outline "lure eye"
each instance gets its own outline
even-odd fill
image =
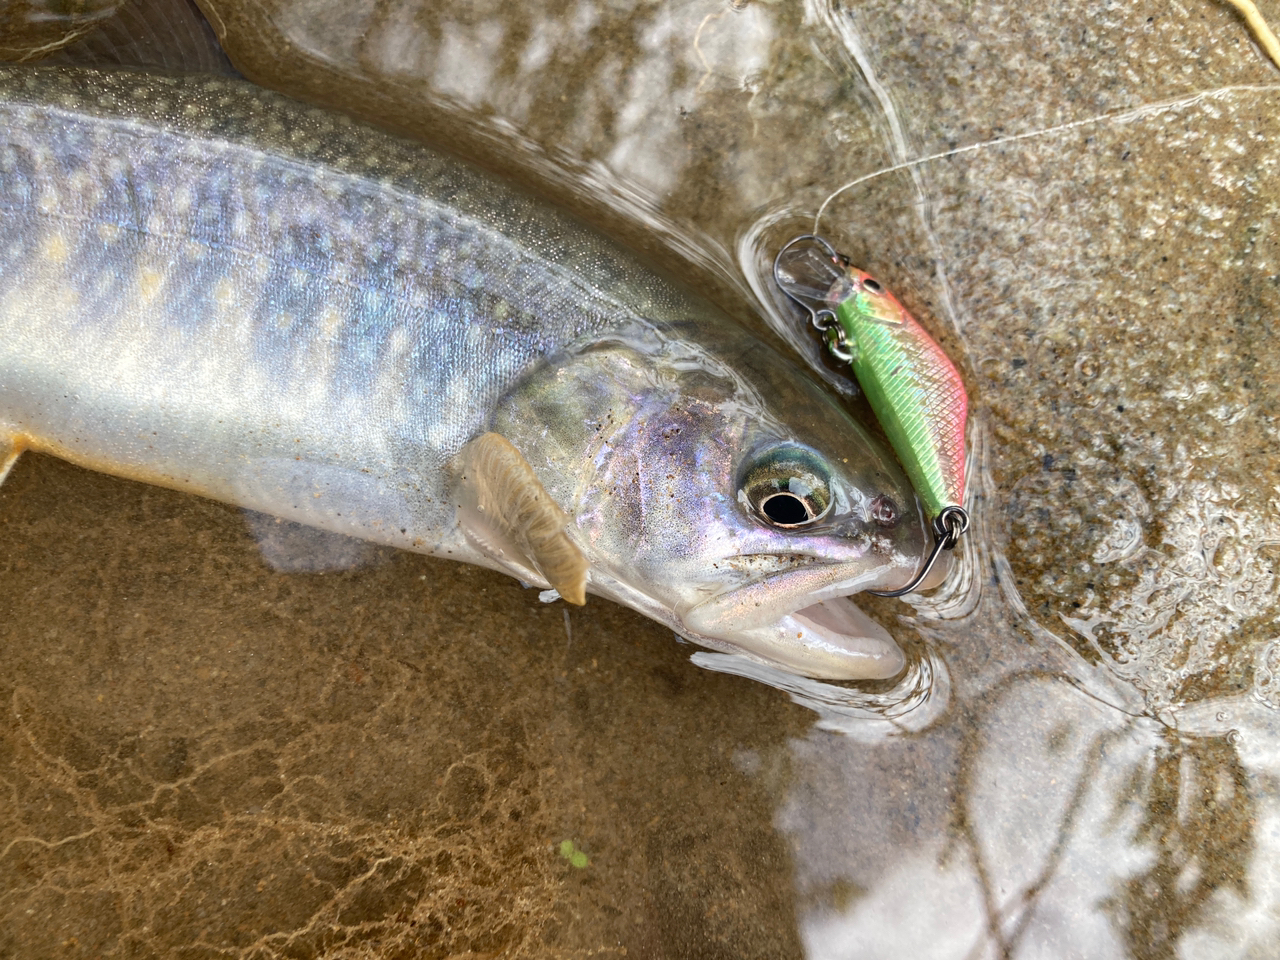
[[[761,520],[771,526],[787,529],[805,526],[822,518],[829,510],[832,501],[829,471],[815,454],[804,448],[788,445],[770,449],[757,456],[746,466],[738,498]]]
[[[870,510],[871,519],[878,525],[882,527],[890,528],[896,525],[900,514],[897,504],[888,495],[881,495],[872,500]]]
[[[868,276],[863,279],[862,284],[865,289],[872,293],[881,293],[884,289],[880,283],[873,278]]]

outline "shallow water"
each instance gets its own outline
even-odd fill
[[[1280,381],[1280,80],[1226,6],[1186,2],[1153,11],[1100,1],[1041,9],[965,2],[864,4],[850,12],[816,2],[437,4],[214,0],[203,4],[237,67],[253,79],[450,146],[559,199],[752,322],[756,315],[812,357],[817,351],[767,283],[767,262],[784,239],[814,225],[894,290],[952,352],[972,390],[975,524],[957,574],[931,598],[864,604],[910,648],[914,668],[904,681],[850,691],[751,676],[742,663],[679,645],[656,624],[600,601],[570,611],[494,574],[406,554],[378,554],[362,570],[310,575],[272,572],[238,511],[28,457],[0,490],[3,734],[0,738],[0,955],[856,957],[1275,957],[1280,939],[1280,502],[1276,383]]]

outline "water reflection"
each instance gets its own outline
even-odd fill
[[[1147,718],[1126,719],[1053,677],[1026,674],[993,690],[970,735],[929,751],[851,748],[837,740],[807,740],[799,750],[802,786],[781,818],[800,848],[800,882],[815,903],[801,921],[809,953],[816,957],[877,957],[908,953],[932,957],[1069,956],[1184,956],[1202,950],[1229,956],[1266,956],[1277,935],[1275,766],[1247,764],[1227,737],[1184,737]],[[813,822],[811,812],[853,803],[879,828],[846,839],[834,823]],[[955,797],[954,806],[930,810],[929,797]]]
[[[239,679],[249,670],[198,642],[261,636],[286,651],[261,668],[277,766],[285,776],[290,835],[356,875],[366,864],[324,831],[350,831],[416,879],[363,892],[333,871],[334,901],[361,907],[271,919],[315,953],[368,932],[413,944],[410,922],[456,924],[450,948],[566,955],[628,946],[632,955],[872,957],[1271,956],[1280,937],[1280,661],[1276,499],[1280,206],[1280,84],[1253,55],[1230,11],[1208,3],[1157,11],[1083,3],[1057,9],[949,2],[786,5],[762,2],[446,4],[206,0],[236,64],[255,79],[443,143],[532,182],[770,328],[850,394],[768,280],[780,242],[813,226],[885,281],[956,357],[974,396],[975,530],[947,587],[932,596],[867,604],[909,646],[913,666],[894,684],[854,689],[769,677],[806,711],[753,681],[743,662],[699,653],[692,669],[647,625],[614,611],[530,615],[514,592],[476,612],[472,590],[500,590],[481,575],[399,558],[342,582],[264,579],[244,541],[166,494],[146,494],[155,577],[179,580],[192,551],[180,531],[195,528],[211,571],[183,595],[181,639]],[[220,742],[198,723],[177,721],[137,664],[172,617],[169,589],[87,569],[48,544],[105,523],[108,559],[132,542],[131,506],[101,506],[105,521],[36,482],[76,486],[72,470],[26,466],[0,494],[10,531],[5,619],[23,679],[63,707],[71,733],[34,739],[50,760],[11,748],[24,813],[5,838],[9,857],[30,837],[68,852],[60,865],[26,854],[5,906],[30,910],[96,862],[67,839],[103,827],[113,806],[86,779],[52,815],[39,806],[103,727],[147,729],[149,710],[171,742]],[[27,596],[55,597],[127,657],[88,661],[95,677],[114,676],[137,709],[87,710],[99,688],[43,672],[30,648],[75,661],[28,611]],[[283,868],[285,841],[255,849],[247,820],[209,815],[198,826],[227,851],[225,884]],[[192,762],[143,733],[145,765],[121,746],[94,771],[140,791]],[[183,820],[155,815],[149,826],[175,839],[173,882],[204,890]],[[575,876],[551,846],[569,836],[589,850],[591,873]],[[203,697],[197,685],[181,688],[201,710],[260,708],[250,696]],[[498,894],[492,875],[517,863],[521,905]],[[213,777],[194,791],[212,812],[234,789]],[[396,609],[429,577],[439,593],[405,613]],[[412,824],[412,841],[392,841],[385,817]],[[78,589],[34,595],[62,571]],[[230,929],[251,910],[211,906]],[[265,592],[266,627],[242,598]],[[263,738],[226,734],[228,755]],[[497,921],[486,928],[466,912],[479,902]],[[142,611],[137,635],[109,626]],[[361,745],[375,757],[347,779]],[[454,866],[411,871],[447,852]],[[354,677],[382,677],[379,697]],[[11,699],[30,717],[41,699]]]

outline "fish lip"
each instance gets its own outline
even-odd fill
[[[879,564],[871,571],[851,569],[865,561],[865,554],[856,560],[831,558],[797,551],[797,556],[806,556],[810,561],[802,566],[762,575],[677,611],[680,620],[691,630],[713,636],[728,631],[767,625],[811,607],[835,599],[852,597],[867,590],[888,588],[901,580],[902,570],[915,569],[905,554],[894,557],[894,562]],[[751,599],[752,594],[769,595],[769,602]],[[738,616],[726,616],[734,606],[740,608]],[[775,553],[746,556],[776,556]]]
[[[848,681],[887,680],[900,674],[906,665],[906,655],[890,634],[858,608],[849,593],[837,593],[823,599],[810,592],[799,598],[801,604],[791,609],[774,608],[770,611],[774,616],[725,621],[701,623],[698,617],[685,614],[683,635],[688,639],[714,649],[725,650],[797,675],[826,680]]]
[[[903,569],[914,568],[914,558],[895,549],[868,568],[867,552],[845,559],[807,553],[804,565],[763,575],[674,612],[688,638],[704,645],[735,652],[796,674],[828,680],[886,679],[898,675],[906,664],[904,653],[888,632],[857,607],[852,596],[867,589],[884,588],[901,580]]]

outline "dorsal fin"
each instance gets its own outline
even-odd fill
[[[522,566],[536,572],[568,602],[584,605],[588,562],[566,532],[569,517],[550,497],[524,456],[500,434],[488,432],[469,442],[458,455],[453,468],[457,480],[459,519],[470,540],[520,575]]]

